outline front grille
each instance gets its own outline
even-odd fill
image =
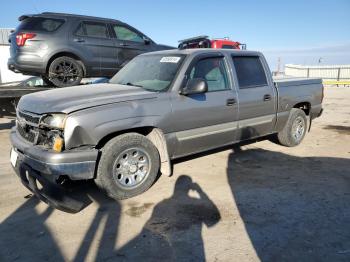
[[[20,111],[18,111],[17,116],[17,133],[27,141],[31,143],[37,143],[39,131],[38,129],[38,125],[40,120],[40,116],[38,115],[33,114]]]
[[[34,130],[30,129],[26,130],[28,128],[24,127],[24,128],[20,125],[18,123],[17,128],[17,130],[20,135],[26,140],[32,143],[34,143],[36,139],[37,134]]]
[[[37,124],[39,124],[40,116],[36,115],[34,115],[26,113],[19,111],[18,112],[18,116],[23,119],[27,122]]]

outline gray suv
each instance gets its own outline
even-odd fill
[[[19,16],[20,24],[11,35],[9,41],[11,45],[10,52],[11,56],[8,62],[9,69],[15,72],[31,75],[41,76],[47,84],[52,84],[59,87],[78,85],[83,77],[111,77],[130,60],[139,54],[159,50],[172,49],[173,47],[157,44],[144,34],[129,25],[117,20],[77,15],[44,12],[40,14]]]

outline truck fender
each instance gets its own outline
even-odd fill
[[[161,162],[161,166],[160,171],[163,175],[171,176],[172,174],[172,167],[167,148],[167,145],[166,140],[163,133],[160,129],[156,128],[153,128],[152,130],[146,137],[151,140],[151,142],[155,145],[159,152]]]

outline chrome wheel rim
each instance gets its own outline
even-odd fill
[[[128,189],[137,187],[144,182],[150,173],[151,163],[149,154],[141,148],[136,147],[134,148],[126,149],[118,155],[114,163],[113,168],[113,177],[115,181],[120,187]]]
[[[294,120],[294,122],[292,128],[292,134],[296,142],[300,142],[300,141],[303,137],[305,130],[305,122],[303,118],[299,116]]]

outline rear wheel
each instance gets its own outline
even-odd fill
[[[282,131],[277,134],[278,141],[283,145],[285,146],[292,147],[299,145],[304,138],[307,130],[307,119],[306,115],[304,111],[300,109],[292,108],[288,120],[285,126]]]
[[[43,75],[41,75],[41,77],[45,86],[52,86],[53,84],[49,79],[47,76]]]
[[[110,140],[103,148],[97,171],[97,175],[95,182],[99,188],[106,192],[108,196],[117,200],[129,198],[144,192],[155,182],[159,174],[160,160],[158,150],[150,140],[144,136],[136,133],[127,133],[129,134],[124,134]]]
[[[66,87],[70,86],[79,85],[84,75],[82,66],[80,62],[70,57],[63,56],[57,58],[50,64],[49,69],[49,81],[53,84],[58,87]]]

